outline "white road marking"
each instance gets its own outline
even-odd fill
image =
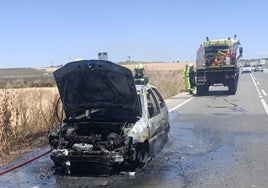
[[[263,98],[254,79],[252,75],[251,76],[253,83],[254,84],[259,95],[260,100],[265,110],[267,115],[268,115],[268,106],[264,99],[261,99]],[[178,105],[169,110],[169,112],[171,112],[179,108],[193,99],[193,97],[190,98]],[[261,90],[264,96],[267,96],[267,93],[263,90]],[[258,84],[259,86],[259,81]]]
[[[257,85],[252,75],[250,75],[252,79],[254,86],[257,87]]]
[[[257,81],[257,85],[260,85],[259,81],[258,83]]]
[[[265,110],[267,115],[268,115],[268,106],[264,99],[260,99],[263,106]]]
[[[263,106],[267,116],[268,114],[268,106],[265,100],[264,100],[262,95],[254,79],[252,75],[251,76],[252,80],[254,85],[255,85],[257,93],[258,93],[260,100]],[[262,92],[265,96],[267,95],[265,91],[263,89]]]
[[[179,108],[185,104],[193,99],[193,97],[190,98],[178,105],[169,110],[169,112],[171,112]]]

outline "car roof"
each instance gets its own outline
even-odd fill
[[[151,85],[134,85],[136,86],[136,90],[139,91],[143,90],[144,89],[149,90],[147,89],[153,88],[157,88],[155,86]]]

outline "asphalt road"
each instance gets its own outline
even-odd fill
[[[0,186],[5,187],[116,187],[178,187],[189,188],[196,187],[200,188],[215,187],[241,187],[245,188],[260,187],[267,187],[268,183],[268,139],[268,95],[268,71],[262,73],[240,74],[238,90],[236,95],[227,96],[227,89],[221,86],[210,88],[209,96],[197,97],[184,93],[167,100],[166,101],[170,109],[171,127],[170,139],[165,145],[161,152],[152,159],[146,168],[135,172],[123,172],[119,175],[108,177],[76,177],[55,175],[52,168],[53,164],[48,155],[4,175],[0,176]],[[2,170],[41,152],[40,148],[34,153],[28,154],[23,158],[8,165],[0,168]]]

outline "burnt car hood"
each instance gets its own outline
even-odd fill
[[[97,60],[82,60],[80,61],[70,62],[57,70],[53,73],[56,81],[63,105],[67,117],[77,114],[89,109],[116,108],[124,109],[132,112],[137,116],[141,116],[141,107],[138,98],[131,70],[109,61]]]

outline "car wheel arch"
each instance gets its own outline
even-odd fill
[[[136,166],[142,168],[146,166],[147,166],[147,164],[150,158],[150,152],[149,154],[150,149],[149,146],[149,142],[150,141],[146,140],[142,143],[139,143],[136,148],[137,152],[136,153]]]

